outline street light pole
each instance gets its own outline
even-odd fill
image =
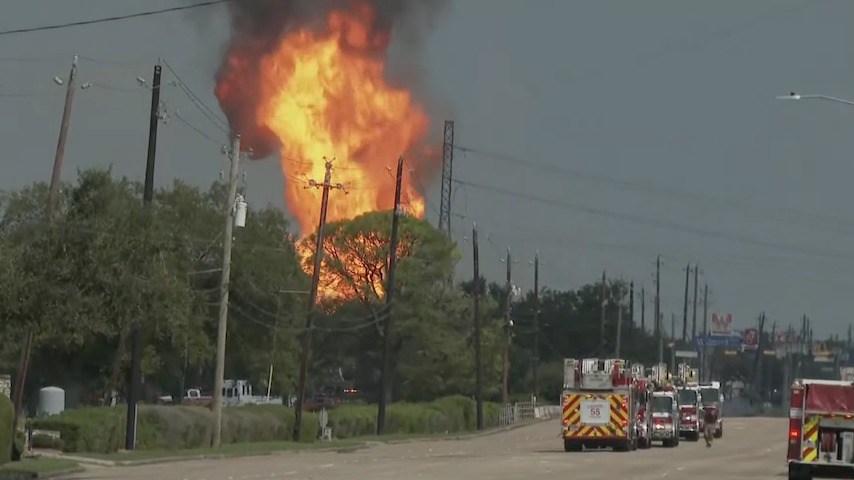
[[[788,95],[774,97],[778,100],[822,100],[854,106],[854,101],[836,97],[820,94],[799,94],[792,92]]]

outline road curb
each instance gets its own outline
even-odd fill
[[[68,469],[60,470],[43,474],[39,474],[36,478],[41,479],[54,478],[84,472],[85,468],[81,466],[69,468]]]

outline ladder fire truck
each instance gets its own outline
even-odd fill
[[[638,448],[645,449],[651,447],[651,402],[654,389],[653,379],[647,376],[645,367],[639,363],[631,365],[632,375],[635,379],[638,391],[638,406],[636,421],[636,429],[638,441]]]
[[[701,414],[702,400],[700,396],[700,388],[698,383],[699,377],[699,373],[697,369],[691,368],[686,364],[682,363],[677,366],[677,383],[679,391],[681,418],[679,430],[680,430],[680,435],[690,441],[698,441],[702,432],[702,421]]]
[[[564,359],[564,391],[562,397],[562,436],[564,440],[564,448],[566,452],[580,451],[586,448],[612,448],[616,451],[626,451],[635,450],[638,446],[636,423],[640,396],[636,380],[631,374],[625,361],[620,359],[606,359],[590,358],[579,361],[574,359]]]
[[[652,367],[649,375],[652,380],[654,388],[650,403],[651,441],[661,441],[664,447],[672,448],[679,446],[679,428],[681,416],[679,398],[672,376],[667,370],[666,364],[661,363]]]
[[[814,475],[829,478],[854,478],[854,385],[849,379],[836,381],[829,380],[801,379],[796,381],[791,385],[787,458],[789,479],[794,480],[811,480]],[[842,374],[843,378],[847,376],[843,369]]]

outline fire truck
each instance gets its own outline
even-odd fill
[[[620,359],[608,359],[588,358],[580,361],[573,359],[564,359],[564,391],[562,397],[562,434],[565,452],[581,451],[585,448],[612,448],[616,451],[630,451],[638,448],[638,441],[636,425],[640,394],[636,380],[628,369],[625,361]]]
[[[651,447],[651,416],[650,403],[652,399],[652,394],[654,390],[654,385],[652,379],[647,376],[645,367],[640,364],[632,364],[632,375],[635,379],[638,391],[638,405],[636,421],[636,429],[638,441],[638,448],[645,449]]]
[[[661,441],[663,446],[669,448],[677,447],[680,441],[679,428],[679,420],[681,417],[679,410],[678,395],[672,387],[665,387],[653,392],[651,400],[651,417],[653,424],[653,428],[650,439],[653,441]]]
[[[677,377],[676,382],[679,387],[678,390],[681,418],[679,429],[680,435],[690,441],[698,441],[701,435],[702,429],[701,423],[702,421],[700,409],[702,405],[700,394],[700,388],[697,382],[699,375],[698,370],[691,368],[685,364],[680,364],[677,368]]]
[[[833,380],[799,379],[791,385],[790,396],[788,443],[787,455],[789,480],[811,480],[814,475],[829,478],[852,478],[854,474],[854,384],[848,380]]]
[[[706,410],[716,410],[717,414],[717,422],[714,434],[714,438],[721,438],[723,434],[723,407],[724,397],[721,393],[720,382],[716,381],[711,382],[699,385],[700,397],[702,407],[700,417],[700,428],[703,432],[705,427],[704,420],[704,414]]]

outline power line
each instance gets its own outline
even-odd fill
[[[78,26],[97,24],[158,15],[204,7],[227,3],[235,0],[212,0],[194,4],[147,11],[130,14],[107,17],[95,19],[34,27],[23,28],[0,31],[0,36],[51,30],[63,29]]]
[[[734,242],[741,243],[827,258],[838,260],[844,258],[854,262],[853,259],[837,252],[815,250],[794,245],[777,244],[756,239],[737,236],[715,231],[696,228],[651,218],[646,218],[624,213],[611,211],[595,207],[568,202],[563,202],[520,192],[513,191],[498,187],[462,180],[453,180],[456,183],[503,195],[527,200],[531,202],[554,207],[567,208],[591,215],[610,218],[646,226],[671,230],[711,238],[717,238]]]
[[[454,148],[465,154],[468,153],[522,167],[537,169],[541,171],[564,176],[572,180],[612,185],[623,190],[632,190],[650,193],[669,199],[673,199],[693,201],[707,206],[712,205],[729,209],[735,208],[742,212],[750,211],[754,214],[766,218],[773,216],[782,221],[791,222],[795,216],[802,220],[810,221],[811,225],[829,229],[842,233],[851,233],[854,223],[851,219],[795,210],[783,209],[764,208],[729,199],[722,199],[681,190],[620,179],[596,174],[562,166],[556,166],[520,158],[509,154],[455,144]],[[849,228],[840,228],[841,223]]]
[[[165,59],[161,59],[164,65],[174,77],[178,86],[181,88],[191,101],[214,125],[225,133],[229,133],[229,126],[227,121],[223,119],[212,109],[197,95],[192,90],[182,79]]]
[[[225,139],[218,140],[211,135],[208,134],[185,118],[181,113],[179,109],[170,107],[166,102],[161,101],[162,113],[166,114],[171,113],[182,123],[201,137],[219,146],[225,145],[228,141]]]
[[[660,254],[654,247],[645,248],[637,245],[619,244],[575,238],[565,232],[558,232],[517,228],[512,231],[500,231],[484,229],[488,240],[491,235],[509,239],[528,242],[535,241],[542,251],[543,247],[554,247],[558,250],[563,251],[570,249],[584,251],[596,250],[610,252],[617,251],[629,253],[639,257],[650,258]],[[839,258],[832,264],[827,260],[828,268],[836,268],[832,273],[834,278],[829,278],[827,269],[820,269],[814,260],[804,261],[803,264],[770,258],[732,255],[721,255],[711,256],[703,255],[701,260],[707,263],[730,265],[747,270],[753,270],[757,268],[776,269],[817,282],[828,282],[849,284],[854,285],[848,278],[848,271],[846,265],[840,265]],[[661,255],[662,260],[678,263],[697,260],[695,254],[679,252]],[[452,232],[456,238],[470,233],[452,228]],[[498,250],[496,248],[496,258],[500,257]],[[503,242],[513,245],[513,241]],[[484,223],[478,220],[479,227]]]

